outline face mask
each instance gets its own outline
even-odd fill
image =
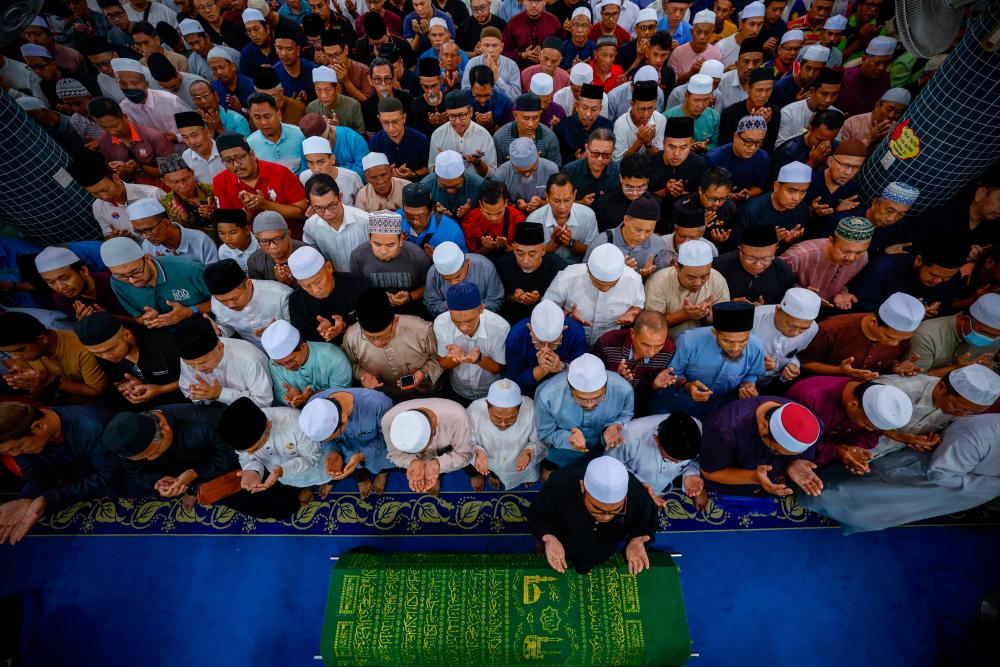
[[[986,347],[991,345],[996,342],[997,338],[992,338],[974,330],[971,321],[969,323],[969,332],[964,334],[963,335],[964,340],[969,344],[975,347]]]
[[[140,104],[144,102],[147,96],[147,90],[142,89],[121,88],[122,92],[128,100],[138,104]]]

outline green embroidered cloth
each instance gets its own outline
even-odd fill
[[[565,665],[607,667],[622,665],[664,666],[686,664],[691,644],[677,567],[667,554],[650,549],[651,568],[637,576],[630,575],[621,554],[582,577],[572,570],[562,575],[549,568],[544,556],[532,554],[454,554],[347,552],[333,568],[322,636],[322,653],[326,666],[396,667]]]

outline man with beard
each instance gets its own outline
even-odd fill
[[[395,312],[422,317],[427,315],[422,303],[427,272],[431,265],[431,258],[416,244],[407,242],[407,237],[402,231],[402,216],[392,211],[382,210],[369,214],[369,226],[370,242],[357,246],[351,254],[349,266],[352,274],[368,277],[371,287],[384,289]]]
[[[99,272],[91,270],[72,249],[60,246],[49,246],[35,256],[34,263],[40,277],[52,290],[52,299],[55,305],[74,319],[81,320],[94,313],[104,311],[125,319],[129,319],[111,288],[111,274],[105,271]]]

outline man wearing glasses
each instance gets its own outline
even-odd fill
[[[157,199],[143,198],[129,205],[128,211],[135,233],[143,238],[142,247],[144,252],[152,256],[174,256],[187,257],[201,264],[210,264],[218,261],[218,251],[211,238],[204,232],[175,223],[168,218],[166,210]]]
[[[739,204],[752,197],[762,194],[767,183],[768,153],[761,148],[765,142],[769,123],[760,115],[747,115],[739,121],[731,142],[720,146],[709,152],[705,158],[706,165],[711,168],[725,168],[732,176],[733,186],[732,199]]]
[[[306,244],[299,240],[292,239],[286,221],[279,213],[272,211],[264,211],[255,217],[253,224],[253,231],[260,247],[247,259],[247,273],[251,279],[274,280],[293,287],[297,286],[298,282],[292,275],[288,265],[289,257],[293,252]]]
[[[625,541],[624,555],[631,574],[637,574],[650,566],[646,547],[655,537],[657,522],[656,506],[641,482],[631,474],[620,460],[602,455],[586,465],[554,471],[527,512],[530,528],[543,548],[550,567],[563,574],[571,563],[579,574],[586,574],[619,550]]]
[[[745,300],[757,306],[777,303],[789,288],[793,287],[795,283],[791,268],[781,259],[777,257],[778,240],[774,227],[765,225],[749,227],[745,232],[737,249],[721,255],[713,262],[713,268],[724,277],[729,287],[730,295],[733,300]]]
[[[294,174],[282,165],[258,159],[242,134],[227,132],[219,136],[216,141],[221,160],[227,170],[214,176],[213,187],[220,208],[245,209],[252,217],[263,211],[274,211],[286,218],[302,218],[308,205],[304,189]]]
[[[435,157],[447,150],[455,151],[461,155],[465,163],[466,171],[485,178],[489,173],[497,168],[497,154],[492,135],[480,125],[472,120],[472,97],[466,89],[448,92],[444,99],[444,103],[447,122],[436,129],[431,136],[429,154],[428,167],[433,170]]]
[[[248,137],[250,133],[249,123],[246,118],[236,111],[222,106],[217,92],[205,81],[197,81],[192,83],[189,90],[197,112],[201,116],[206,127],[212,136],[217,136],[225,132],[234,132]],[[236,99],[237,104],[243,105]]]
[[[209,312],[211,295],[204,281],[204,266],[187,258],[173,256],[151,257],[145,253],[136,241],[128,237],[116,237],[103,242],[100,251],[102,261],[108,266],[113,278],[110,286],[126,311],[140,324],[150,328],[162,328],[171,327],[187,319]]]

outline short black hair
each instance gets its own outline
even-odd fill
[[[130,32],[131,35],[144,34],[153,37],[159,38],[155,28],[152,24],[146,21],[139,21],[132,25]]]
[[[546,194],[554,187],[559,187],[567,185],[571,185],[576,191],[576,187],[569,175],[560,171],[550,176],[546,183]]]
[[[682,460],[689,460],[695,458],[701,451],[702,434],[697,422],[692,417],[681,411],[675,410],[658,424],[657,436],[661,449],[674,459]]]
[[[92,99],[88,105],[88,110],[91,116],[95,119],[110,116],[118,118],[122,118],[123,112],[118,102],[111,98],[100,96]]]
[[[673,45],[673,40],[669,31],[661,30],[654,33],[649,42],[650,47],[657,46],[665,50],[670,50]]]
[[[591,132],[587,138],[586,143],[589,144],[598,141],[609,141],[614,142],[615,138],[611,129],[607,128],[597,128]]]
[[[473,85],[495,85],[495,78],[492,71],[488,66],[482,65],[476,65],[469,70],[470,87]]]
[[[278,108],[277,102],[273,96],[267,93],[258,92],[251,95],[247,98],[247,106],[248,110],[253,104],[266,104],[277,110]]]
[[[844,114],[836,109],[824,109],[816,112],[810,121],[810,128],[815,129],[824,126],[832,130],[839,130],[844,125]]]
[[[328,194],[340,195],[340,190],[334,178],[326,174],[317,174],[308,179],[305,185],[307,196],[324,196]]]
[[[482,183],[478,193],[480,202],[492,205],[498,203],[502,200],[509,201],[509,194],[506,185],[501,181],[495,180],[491,178],[487,178]]]
[[[708,168],[703,174],[700,186],[700,190],[706,190],[713,187],[726,187],[731,189],[733,186],[733,180],[730,172],[726,168],[720,167]]]
[[[649,160],[645,153],[632,153],[623,156],[620,161],[619,166],[619,170],[621,178],[649,178],[650,169]]]
[[[20,312],[0,312],[0,347],[36,343],[39,336],[45,335],[48,331],[40,321],[31,315]]]
[[[371,61],[370,66],[370,73],[374,73],[375,68],[383,66],[388,67],[392,72],[393,68],[393,63],[387,59],[382,57],[376,57]]]

